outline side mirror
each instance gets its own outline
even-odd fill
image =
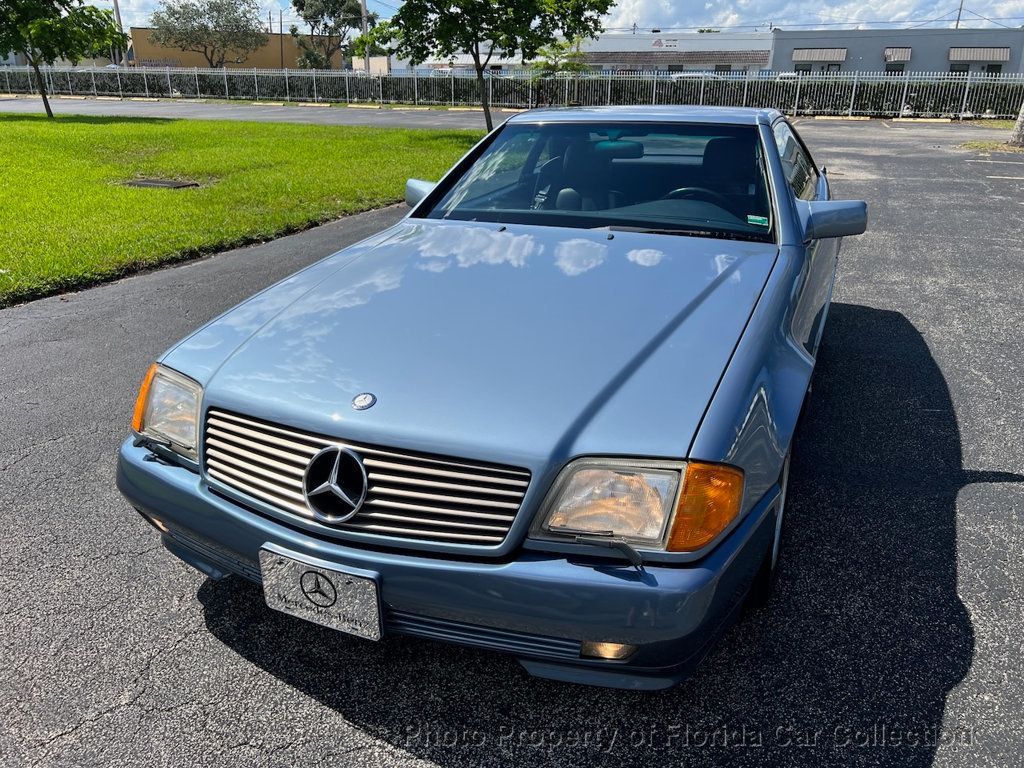
[[[416,179],[410,179],[406,181],[405,194],[405,201],[408,207],[413,208],[434,189],[437,183]]]
[[[826,238],[835,238],[863,234],[867,229],[867,205],[865,201],[849,200],[839,200],[837,201],[797,201],[802,223],[805,241]]]

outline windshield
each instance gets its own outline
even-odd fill
[[[442,198],[428,211],[417,212],[418,216],[456,220],[532,224],[567,227],[625,229],[765,241],[772,241],[772,222],[759,133],[755,126],[669,123],[592,123],[509,124],[455,182],[451,181]]]

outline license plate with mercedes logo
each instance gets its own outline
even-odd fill
[[[259,553],[265,600],[270,608],[334,629],[366,639],[377,640],[381,638],[380,604],[377,581],[372,573],[353,570],[339,570],[336,566],[326,567],[265,547]]]

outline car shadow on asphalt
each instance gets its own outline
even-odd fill
[[[938,743],[966,745],[985,738],[969,724],[940,731],[948,692],[968,673],[974,649],[973,625],[957,593],[956,499],[960,489],[973,482],[1023,481],[1010,473],[971,473],[962,467],[959,429],[947,385],[921,334],[901,314],[860,306],[836,304],[832,308],[811,397],[796,438],[779,578],[775,594],[764,608],[748,614],[725,636],[689,681],[674,690],[655,694],[597,689],[530,679],[510,657],[396,636],[373,645],[267,610],[258,588],[239,579],[204,583],[199,592],[209,631],[246,659],[341,714],[347,722],[413,756],[442,764],[553,765],[605,763],[619,765],[809,765],[862,763],[907,766],[930,766]]]

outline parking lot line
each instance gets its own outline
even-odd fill
[[[1024,165],[1024,161],[995,160],[966,160],[966,162],[971,163],[990,163],[1007,164]]]
[[[1024,180],[1024,176],[1008,176],[994,175],[990,175],[985,178],[991,179],[1014,180]]]

